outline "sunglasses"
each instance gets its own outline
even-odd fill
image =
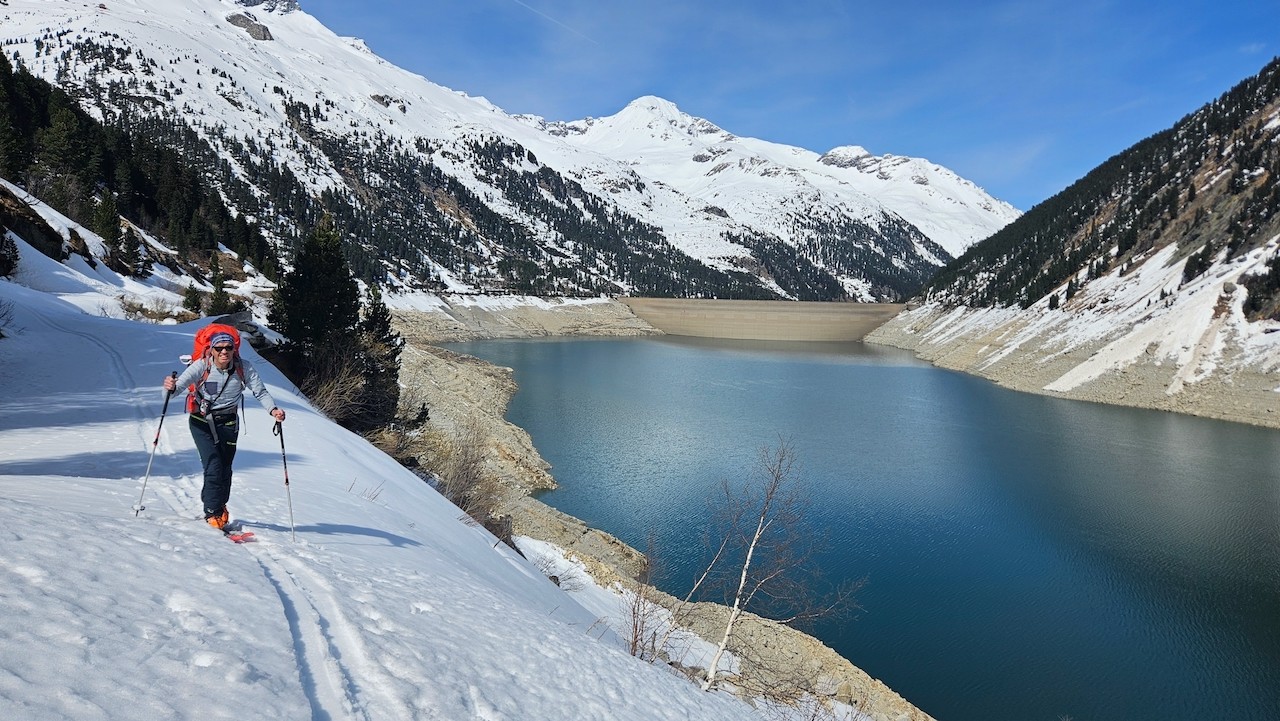
[[[234,346],[218,346],[212,347],[212,351],[220,353],[225,352],[231,352],[234,348]]]

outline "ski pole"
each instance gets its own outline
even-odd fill
[[[284,481],[288,502],[292,540],[296,542],[296,531],[292,506],[290,486],[287,468],[287,463],[282,426],[281,422],[277,420],[273,429],[273,434],[279,436],[280,440],[284,473]]]
[[[153,443],[153,447],[144,477],[144,481],[137,504],[134,507],[135,513],[135,517],[139,516],[140,511],[145,509],[142,503],[149,475],[155,455],[164,419],[167,413],[167,408],[170,399],[174,391],[170,390],[166,390],[165,398],[163,403],[162,412]],[[178,375],[176,371],[172,371],[170,376],[175,379]]]

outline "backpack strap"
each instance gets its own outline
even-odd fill
[[[245,374],[241,360],[237,351],[234,355],[233,362],[233,366],[242,385],[242,390],[240,396],[240,417],[247,420],[247,414],[245,408],[245,403],[244,390],[247,390],[247,383]]]
[[[202,377],[200,383],[196,385],[197,391],[201,398],[205,398],[202,389],[210,374],[212,366],[212,360],[210,356],[206,356],[205,361],[206,366]],[[218,400],[225,391],[227,384],[223,383],[217,395],[212,398],[207,398],[209,402],[210,407]],[[242,385],[244,382],[243,370],[237,367],[237,374],[241,379]],[[240,365],[236,361],[237,359],[232,361],[236,366]],[[243,393],[241,398],[243,401]]]

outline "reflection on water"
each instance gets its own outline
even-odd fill
[[[1080,403],[1011,392],[983,381],[921,364],[900,351],[856,344],[796,344],[669,339],[491,342],[450,346],[515,369],[519,388],[509,418],[529,431],[561,486],[543,500],[642,548],[652,532],[668,571],[662,585],[677,593],[688,581],[701,553],[697,534],[707,497],[721,479],[744,475],[762,446],[790,437],[815,494],[817,519],[835,540],[822,561],[833,576],[868,577],[856,621],[814,629],[826,643],[942,721],[1180,719],[1280,719],[1280,432],[1157,412]]]

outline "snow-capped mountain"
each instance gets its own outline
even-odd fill
[[[231,207],[257,221],[285,248],[327,212],[336,218],[360,256],[388,271],[388,281],[412,287],[501,288],[550,293],[619,292],[660,295],[896,300],[911,294],[950,257],[1012,221],[1019,213],[946,169],[918,159],[871,155],[859,148],[837,148],[825,154],[733,135],[658,98],[640,98],[612,117],[561,123],[508,114],[487,101],[447,89],[379,59],[358,39],[338,37],[290,0],[120,0],[98,3],[38,0],[11,0],[0,8],[0,38],[11,62],[62,87],[96,118],[178,147],[209,170]],[[195,130],[198,144],[184,139],[184,128]]]
[[[734,218],[749,219],[752,225],[782,235],[815,211],[842,214],[872,224],[890,222],[894,215],[921,230],[927,239],[954,256],[1019,216],[1018,212],[947,169],[924,160],[890,155],[874,156],[859,146],[841,146],[821,155],[800,148],[735,136],[706,120],[689,116],[663,98],[649,96],[636,99],[615,116],[564,123],[541,123],[549,132],[636,168],[641,175],[672,185],[683,193],[725,207]],[[920,248],[922,255],[930,254],[928,245]]]

